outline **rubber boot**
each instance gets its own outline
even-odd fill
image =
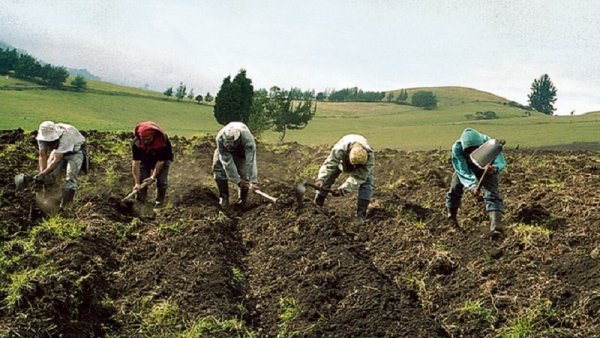
[[[239,191],[239,197],[237,202],[235,204],[241,207],[245,207],[247,201],[249,190],[248,188],[240,188]]]
[[[229,205],[229,190],[228,181],[226,180],[216,180],[219,196],[219,206],[222,208],[227,208]]]
[[[315,204],[320,207],[323,207],[326,197],[327,196],[322,196],[318,194],[316,194],[314,201]]]
[[[500,211],[491,211],[490,213],[489,211],[490,225],[490,232],[494,233],[495,232],[501,232],[503,231],[502,220],[502,212]]]
[[[356,215],[360,222],[363,223],[366,221],[366,217],[368,205],[369,205],[370,201],[366,199],[359,199],[361,198],[357,199],[357,211]]]
[[[448,208],[447,218],[451,225],[458,227],[459,226],[457,218],[458,208]]]
[[[75,190],[71,189],[63,189],[62,191],[62,195],[61,202],[59,208],[61,210],[63,209],[74,200]]]
[[[155,203],[155,208],[162,208],[164,205],[165,200],[166,196],[166,188],[162,188],[157,190],[157,195]]]

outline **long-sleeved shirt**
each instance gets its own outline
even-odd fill
[[[361,184],[365,182],[368,176],[372,172],[374,165],[374,151],[363,136],[354,134],[350,134],[345,136],[336,143],[332,149],[329,155],[320,168],[317,179],[324,181],[337,169],[350,174],[347,180],[338,188],[346,194],[357,190]],[[368,156],[367,164],[355,166],[350,163],[349,159],[350,149],[354,143],[358,143],[362,145],[367,152]]]
[[[476,176],[471,167],[475,166],[471,161],[468,154],[464,151],[460,138],[454,144],[452,148],[452,165],[462,185],[471,190],[477,186],[478,181]],[[493,163],[499,174],[506,168],[506,162],[502,151],[495,159]],[[491,139],[490,137],[484,134],[481,134],[484,143]]]
[[[238,185],[242,178],[240,177],[233,157],[243,158],[248,180],[252,183],[257,183],[257,177],[256,150],[256,144],[253,136],[247,126],[240,122],[232,122],[220,130],[216,137],[218,159],[224,167],[228,179]],[[240,135],[239,139],[231,143],[225,139],[224,132],[227,126],[236,128],[240,131]]]

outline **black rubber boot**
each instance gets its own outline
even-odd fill
[[[219,204],[221,208],[227,208],[229,205],[229,190],[228,181],[226,180],[215,180],[215,181],[217,185],[219,196]]]
[[[459,226],[457,218],[458,208],[448,208],[447,218],[451,225],[458,227]]]
[[[62,197],[59,209],[63,209],[64,208],[73,201],[75,193],[75,190],[71,189],[63,189],[62,192]]]
[[[248,188],[240,188],[239,191],[239,197],[236,203],[236,205],[243,207],[245,207],[246,206],[249,190]]]
[[[357,211],[356,215],[360,222],[362,223],[366,221],[366,219],[367,209],[370,202],[370,200],[364,199],[360,199],[360,197],[357,201]]]
[[[489,211],[490,225],[490,232],[494,233],[495,232],[501,232],[503,231],[502,218],[502,212],[500,211],[491,211],[490,213]]]
[[[323,207],[326,197],[327,196],[322,196],[318,194],[316,194],[314,201],[315,204],[320,207]]]
[[[164,204],[166,196],[166,188],[162,188],[157,190],[157,195],[155,203],[155,208],[160,208],[164,206]]]

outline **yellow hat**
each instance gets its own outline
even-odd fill
[[[367,163],[368,157],[368,153],[360,143],[354,143],[351,148],[349,156],[350,163],[353,165],[366,165]]]

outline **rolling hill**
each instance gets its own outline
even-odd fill
[[[522,109],[511,104],[509,100],[490,93],[463,87],[408,88],[409,95],[419,90],[431,90],[439,100],[438,109],[427,111],[416,107],[385,102],[375,103],[343,102],[318,102],[316,116],[304,130],[288,130],[285,140],[308,145],[331,144],[348,132],[364,134],[376,148],[387,148],[411,150],[447,149],[466,126],[473,127],[491,136],[506,139],[509,146],[536,147],[600,149],[600,114],[587,114],[579,116],[548,116],[534,112],[529,115]],[[153,120],[162,125],[170,134],[186,136],[201,134],[215,134],[221,126],[214,119],[211,105],[197,103],[187,100],[178,102],[157,92],[121,86],[99,81],[88,81],[88,91],[82,92],[49,89],[29,82],[3,76],[0,80],[0,129],[16,129],[35,130],[41,120],[54,120],[73,124],[82,129],[91,129],[103,131],[128,131],[140,120]],[[494,111],[499,118],[492,120],[472,120],[476,112]],[[277,142],[279,134],[266,132],[260,137],[267,142]]]

